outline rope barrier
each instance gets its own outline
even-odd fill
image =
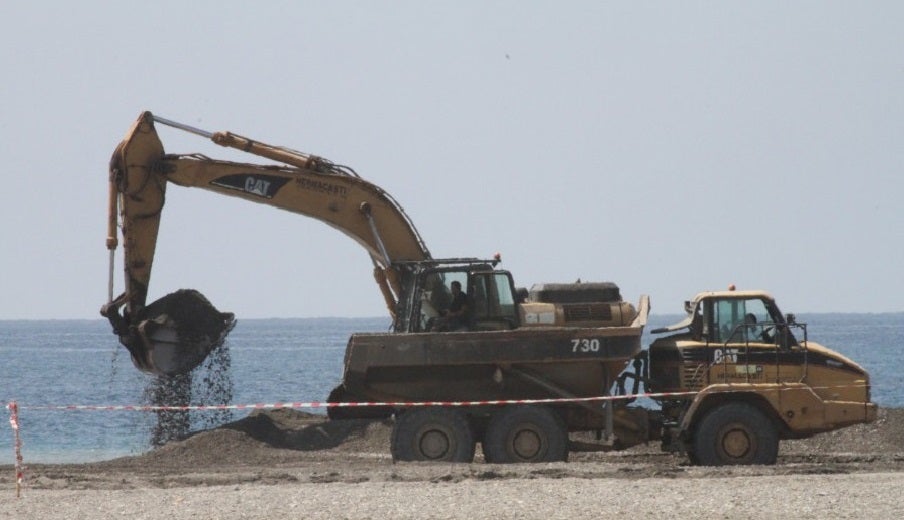
[[[561,398],[523,399],[489,400],[455,401],[399,401],[377,402],[330,402],[316,401],[215,405],[180,405],[174,406],[152,405],[65,405],[55,406],[51,405],[22,407],[22,409],[49,411],[138,411],[145,412],[170,411],[252,410],[259,409],[304,408],[397,407],[401,408],[429,406],[463,407],[472,406],[488,406],[518,404],[543,404],[577,402],[612,401],[644,397],[653,398],[687,396],[694,395],[698,392],[671,392],[667,393],[650,393],[625,395]]]
[[[400,408],[430,406],[464,407],[471,406],[489,406],[519,404],[547,404],[615,401],[642,398],[657,399],[675,397],[688,397],[696,395],[698,391],[684,391],[584,397],[527,399],[478,400],[462,401],[398,401],[376,402],[345,402],[301,401],[266,403],[209,405],[179,405],[175,406],[157,405],[51,405],[19,406],[18,409],[48,411],[136,411],[145,412],[168,411],[194,411],[239,410],[294,408],[315,408],[396,407]],[[846,388],[862,388],[869,385],[860,385],[808,386],[804,387],[813,390],[828,390]],[[800,390],[803,386],[789,388],[774,388],[778,391]]]

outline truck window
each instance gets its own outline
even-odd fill
[[[774,325],[771,316],[762,300],[758,299],[727,299],[717,301],[715,307],[714,325],[716,341],[724,343],[737,343],[764,342],[764,332],[773,329]]]
[[[516,324],[517,309],[514,299],[511,278],[507,273],[492,272],[494,273],[481,273],[473,275],[472,291],[469,295],[473,308],[473,318],[478,329],[485,328],[491,329],[500,328],[513,328]]]

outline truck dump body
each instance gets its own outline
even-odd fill
[[[343,386],[350,393],[361,399],[369,401],[445,401],[554,398],[559,397],[588,397],[605,395],[618,375],[641,350],[641,337],[648,310],[648,304],[644,299],[638,316],[629,327],[557,327],[476,332],[394,334],[356,334],[351,337],[346,350]]]

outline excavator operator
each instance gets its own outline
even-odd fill
[[[437,319],[434,325],[434,330],[439,331],[453,331],[465,329],[468,325],[469,309],[467,294],[461,290],[461,283],[458,281],[453,281],[450,285],[452,296],[452,300],[447,310],[441,311],[441,317]]]

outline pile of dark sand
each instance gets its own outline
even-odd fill
[[[878,454],[889,453],[904,453],[904,409],[898,408],[885,408],[879,410],[877,420],[872,423],[855,425],[837,430],[820,434],[808,439],[782,442],[782,453],[815,453],[819,454],[834,453],[874,453]]]
[[[330,420],[324,416],[288,409],[256,410],[246,417],[213,429],[198,432],[183,440],[170,442],[141,456],[117,459],[108,463],[117,466],[132,465],[144,467],[156,467],[185,468],[221,465],[226,462],[231,465],[272,465],[306,459],[304,453],[317,452],[363,453],[388,453],[389,437],[393,421],[351,420]]]

